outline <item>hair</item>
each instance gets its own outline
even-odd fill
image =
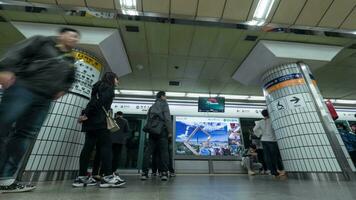
[[[163,91],[159,91],[156,95],[156,99],[160,99],[162,96],[166,96],[166,93]]]
[[[63,27],[61,28],[60,28],[58,32],[61,34],[68,32],[74,32],[78,34],[79,36],[80,34],[81,33],[77,30],[72,28],[67,27]]]
[[[123,112],[119,111],[115,114],[118,116],[123,116]]]
[[[262,110],[262,115],[265,117],[269,117],[269,114],[267,109],[263,109],[265,110]]]
[[[110,86],[114,86],[115,84],[115,79],[118,79],[117,75],[115,73],[111,72],[106,72],[103,76],[101,80],[101,81],[106,83],[110,85]]]

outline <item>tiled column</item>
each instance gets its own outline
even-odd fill
[[[34,145],[22,178],[24,180],[34,181],[71,179],[75,176],[80,166],[78,166],[80,153],[84,142],[84,133],[81,132],[81,125],[77,123],[77,120],[89,100],[93,84],[99,80],[100,73],[102,66],[95,57],[91,56],[87,53],[78,50],[75,54],[77,60],[75,64],[76,70],[76,81],[73,85],[68,94],[53,102],[49,113],[41,129],[35,144]]]
[[[317,102],[322,102],[322,97],[318,91],[313,94],[304,77],[303,72],[296,62],[275,67],[267,71],[262,78],[263,87],[266,98],[268,108],[273,125],[277,138],[282,158],[286,171],[290,172],[305,173],[343,173],[343,167],[337,154],[330,141],[330,137],[326,134],[331,131],[337,133],[336,128],[330,116],[327,114],[325,106],[320,103],[321,109],[316,102],[315,97],[319,98]],[[327,126],[320,113],[324,113],[328,120]],[[308,77],[312,77],[308,68]],[[315,81],[311,80],[312,84],[316,87]],[[320,112],[322,108],[323,112]]]

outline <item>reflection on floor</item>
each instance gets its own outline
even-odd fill
[[[275,180],[266,176],[258,176],[250,178],[245,175],[223,175],[219,176],[197,175],[181,175],[165,183],[155,179],[144,182],[140,181],[138,176],[129,176],[125,177],[128,182],[124,188],[110,189],[99,189],[98,187],[76,188],[71,188],[71,182],[41,183],[38,185],[38,189],[33,192],[28,193],[8,194],[0,194],[0,200],[50,200],[54,199],[59,200],[93,200],[102,199],[107,200],[111,199],[120,200],[215,200],[232,200],[236,199],[247,200],[253,199],[274,200],[316,200],[320,199],[325,200],[352,200],[356,199],[356,182],[321,182],[290,180]]]

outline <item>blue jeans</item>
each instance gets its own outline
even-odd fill
[[[47,98],[34,93],[22,86],[16,84],[4,91],[0,105],[0,185],[7,185],[12,184],[17,177],[19,170],[22,167],[26,165],[27,160],[25,155],[31,152],[30,146],[32,147],[36,139],[42,125],[48,113],[51,102],[51,100]]]

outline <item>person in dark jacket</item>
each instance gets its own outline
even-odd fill
[[[97,185],[95,179],[87,176],[87,172],[91,154],[93,151],[97,143],[100,150],[100,159],[102,163],[101,168],[101,176],[102,178],[99,187],[119,187],[126,183],[121,178],[112,173],[112,161],[111,138],[111,134],[107,128],[106,115],[105,110],[109,111],[114,98],[114,87],[118,82],[118,78],[115,73],[110,72],[106,72],[103,76],[101,80],[94,84],[92,91],[91,98],[79,119],[79,122],[82,122],[82,131],[86,133],[84,145],[80,157],[80,163],[79,175],[72,184],[75,187],[82,187],[88,185]]]
[[[354,165],[356,166],[356,135],[352,133],[349,132],[344,124],[338,124],[337,126],[339,134],[340,134],[342,141],[343,141],[346,148]]]
[[[160,164],[159,169],[162,170],[161,175],[161,180],[165,182],[168,178],[168,167],[169,163],[168,144],[169,139],[172,138],[173,133],[171,117],[169,107],[167,101],[166,95],[164,91],[159,91],[156,96],[156,101],[149,110],[148,115],[148,119],[152,116],[159,116],[160,123],[163,123],[162,129],[159,134],[155,134],[148,132],[149,136],[149,139],[144,156],[141,180],[148,180],[148,169],[152,154],[157,147],[160,153]]]
[[[52,100],[57,99],[65,94],[71,86],[75,79],[74,59],[71,53],[72,49],[79,41],[80,35],[77,30],[69,28],[62,28],[57,37],[34,36],[17,44],[6,53],[0,61],[0,84],[4,90],[3,96],[0,106],[0,192],[20,192],[32,190],[36,188],[32,186],[26,186],[19,184],[15,181],[20,171],[27,163],[26,155],[31,151],[31,147],[35,141],[42,125],[47,115]],[[11,130],[15,130],[12,134],[8,134]],[[14,129],[11,128],[14,123],[15,125]]]
[[[130,133],[129,124],[127,120],[123,117],[123,113],[120,111],[116,113],[115,121],[116,121],[120,128],[120,130],[119,131],[112,134],[111,133],[112,147],[113,158],[112,161],[112,167],[113,173],[117,171],[119,165],[121,153],[121,151],[123,147],[126,143],[127,138],[128,138]]]
[[[118,175],[117,170],[119,165],[121,153],[121,151],[123,147],[126,143],[126,141],[130,134],[128,121],[123,117],[123,113],[120,111],[115,114],[115,120],[120,128],[120,130],[116,132],[111,134],[112,150],[112,173],[116,173],[116,175]],[[101,163],[100,156],[100,148],[98,142],[96,146],[97,146],[95,158],[93,166],[93,171],[92,173],[94,178],[97,179],[100,177],[100,167]]]

